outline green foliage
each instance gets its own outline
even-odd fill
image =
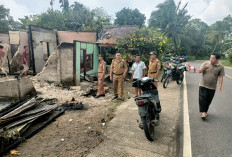
[[[9,29],[8,23],[9,9],[4,8],[4,6],[2,5],[0,5],[0,32],[2,33],[6,33]]]
[[[50,29],[63,30],[67,30],[67,28],[65,24],[65,17],[62,12],[61,12],[57,10],[56,11],[50,10],[46,11],[48,12],[43,13],[40,15],[35,16],[27,17],[24,19],[20,19],[22,23],[25,23],[26,25],[30,25],[29,24]]]
[[[59,6],[63,9],[63,13],[64,12],[69,10],[69,1],[67,0],[59,0],[59,3],[61,3],[61,6]]]
[[[182,35],[180,35],[180,37],[182,41],[180,45],[181,49],[179,50],[181,55],[188,54],[198,56],[205,56],[209,55],[209,52],[212,52],[212,48],[210,47],[206,41],[206,35],[208,27],[208,25],[200,20],[201,19],[192,19],[194,20],[190,20],[188,23],[184,28],[184,34]]]
[[[6,33],[10,30],[16,30],[20,28],[21,26],[22,25],[18,22],[14,21],[12,16],[10,16],[10,10],[5,8],[3,5],[0,5],[0,33]]]
[[[157,27],[164,31],[167,27],[169,23],[174,21],[174,15],[176,12],[176,6],[174,1],[172,0],[166,0],[165,2],[160,4],[156,7],[157,9],[157,10],[152,12],[149,21],[149,27]]]
[[[116,17],[115,21],[114,21],[116,25],[136,25],[140,27],[142,27],[144,25],[146,18],[144,14],[140,13],[138,9],[134,9],[124,8],[122,10],[116,13]]]
[[[61,6],[63,10],[63,11],[54,10],[50,9],[47,11],[41,14],[37,15],[25,16],[25,18],[20,19],[22,26],[24,29],[29,25],[35,25],[41,27],[59,30],[65,30],[80,31],[84,30],[85,31],[99,31],[102,27],[102,25],[110,25],[111,18],[105,12],[102,8],[98,8],[91,10],[82,4],[78,2],[73,2],[75,3],[70,6],[68,0],[60,0]]]
[[[220,63],[225,66],[229,66],[232,67],[232,62],[231,62],[227,59],[228,60],[224,60]]]
[[[228,56],[227,57],[230,63],[232,63],[232,48],[228,50],[227,51]]]
[[[230,15],[226,17],[221,21],[218,21],[210,26],[207,35],[207,39],[211,44],[213,48],[213,51],[221,53],[225,52],[227,50],[232,47],[232,44],[228,44],[230,41],[231,43],[231,36],[230,38],[232,31],[232,19]]]
[[[103,8],[96,8],[92,10],[91,10],[90,14],[86,20],[85,23],[85,27],[84,25],[83,30],[88,31],[95,31],[99,32],[103,25],[111,25],[110,20],[111,22],[111,19],[109,15],[108,16],[106,12],[105,12]]]
[[[142,28],[136,31],[131,34],[128,34],[124,39],[118,40],[118,43],[116,49],[117,49],[118,47],[119,51],[129,53],[129,52],[133,54],[145,54],[150,52],[151,51],[155,50],[160,54],[164,54],[164,52],[170,52],[171,50],[172,43],[171,42],[165,35],[156,29],[152,28],[146,29],[148,28]]]
[[[175,0],[166,0],[165,2],[160,4],[157,6],[157,10],[152,12],[149,21],[149,27],[151,27],[151,26],[160,28],[167,36],[167,37],[172,39],[174,43],[176,51],[179,53],[179,49],[181,48],[182,36],[184,35],[184,31],[183,28],[187,25],[190,18],[189,14],[188,16],[187,14],[187,10],[185,9],[187,5],[186,3],[183,8],[180,8],[181,2],[181,0],[177,6],[176,5],[174,1]]]

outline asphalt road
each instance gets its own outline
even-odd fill
[[[198,73],[188,72],[186,74],[187,90],[189,114],[190,126],[191,141],[192,151],[192,157],[232,157],[232,69],[225,68],[226,76],[224,77],[223,88],[222,94],[217,90],[208,112],[208,116],[205,121],[201,119],[199,111],[199,105],[198,101],[199,95],[199,83],[202,75]],[[198,70],[200,66],[203,62],[201,60],[196,62],[189,63],[190,65],[194,65]]]

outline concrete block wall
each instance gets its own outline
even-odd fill
[[[39,29],[40,30],[32,31],[33,48],[34,50],[35,67],[36,73],[37,73],[41,72],[46,62],[46,60],[44,58],[43,46],[43,42],[48,42],[49,44],[49,48],[50,54],[51,54],[56,51],[57,44],[56,37],[56,31],[51,30]]]
[[[1,81],[0,82],[0,88],[1,86],[0,95],[0,99],[17,99],[22,98],[31,93],[36,91],[32,82],[29,77],[25,77],[18,80],[16,79],[9,79]]]
[[[18,89],[18,83],[17,79],[10,79],[8,80],[0,81],[0,88],[1,86],[0,95],[0,99],[9,99],[7,98],[18,99],[20,97]]]
[[[57,56],[57,52],[55,52],[51,54],[42,71],[35,76],[37,80],[41,80],[51,82],[57,82],[59,81],[59,77],[57,72],[58,62]]]
[[[62,47],[61,49],[60,47],[59,56],[59,65],[57,66],[61,66],[60,67],[58,71],[60,80],[61,83],[66,84],[72,85],[73,83],[73,48],[71,47]]]

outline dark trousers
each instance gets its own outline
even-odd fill
[[[215,93],[215,90],[210,89],[203,87],[200,86],[199,89],[199,106],[200,112],[207,112],[212,101]]]

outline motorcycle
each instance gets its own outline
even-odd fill
[[[167,64],[164,69],[163,74],[161,78],[161,82],[163,82],[163,79],[164,81],[167,75],[168,71],[169,70],[171,65],[170,61],[171,60],[167,61]]]
[[[163,74],[161,78],[161,82],[163,82],[163,79],[164,81],[167,75],[167,71],[169,67],[170,66],[166,66],[164,69]]]
[[[154,86],[154,81],[158,81],[153,78],[145,77],[140,80],[138,80],[141,86],[143,93],[142,95],[136,98],[135,99],[136,103],[138,107],[138,111],[141,118],[141,128],[143,129],[147,139],[150,141],[153,141],[154,139],[155,134],[154,131],[154,127],[158,125],[159,123],[159,114],[161,110],[160,102],[159,99],[158,95],[158,91],[155,85]]]
[[[163,83],[163,88],[167,88],[168,85],[171,80],[177,81],[175,82],[179,85],[182,84],[184,76],[184,71],[188,71],[187,70],[186,66],[185,66],[181,64],[177,64],[176,66],[174,65],[170,65],[170,67],[167,71],[166,73],[166,77]]]

